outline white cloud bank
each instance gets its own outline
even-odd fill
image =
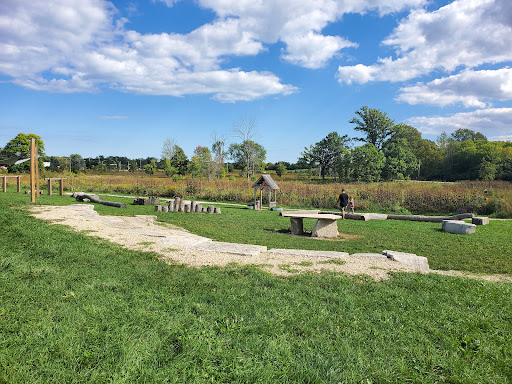
[[[339,83],[365,83],[373,81],[387,81],[396,82],[405,81],[442,72],[453,75],[432,81],[426,84],[421,83],[401,89],[397,100],[413,104],[427,104],[443,106],[453,104],[461,104],[467,107],[484,108],[490,106],[486,100],[510,100],[512,96],[511,71],[505,64],[512,62],[512,8],[509,0],[457,0],[433,12],[428,12],[424,9],[413,10],[408,17],[400,22],[393,33],[381,43],[394,49],[396,58],[389,57],[381,58],[373,65],[339,66],[337,76]],[[476,70],[480,65],[499,65],[505,66],[494,70]]]
[[[53,92],[96,92],[105,87],[131,93],[181,96],[191,94],[211,94],[216,99],[223,102],[250,100],[272,95],[288,95],[298,90],[294,86],[285,84],[273,73],[262,71],[247,72],[239,68],[225,68],[226,58],[240,56],[255,56],[267,50],[269,44],[284,43],[282,59],[294,65],[315,69],[323,66],[343,49],[357,45],[339,36],[324,36],[321,31],[329,24],[340,20],[343,14],[350,12],[364,13],[372,9],[382,14],[423,5],[426,0],[232,0],[196,0],[199,6],[213,10],[218,17],[211,23],[206,24],[187,34],[170,33],[144,34],[126,29],[126,20],[118,17],[118,12],[110,2],[103,0],[1,0],[0,5],[0,73],[10,77],[14,83],[28,88]],[[155,0],[172,7],[178,0]]]
[[[451,116],[425,117],[418,117],[410,118],[407,122],[417,128],[421,133],[433,135],[438,135],[443,131],[450,133],[458,129],[470,129],[474,131],[480,132],[485,135],[491,140],[501,140],[503,141],[512,140],[512,108],[490,108],[475,111],[455,114]],[[493,136],[487,135],[491,132]]]

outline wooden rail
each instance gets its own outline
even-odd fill
[[[21,177],[20,175],[14,176],[15,175],[11,176],[4,175],[2,176],[3,180],[3,192],[6,192],[7,182],[7,178],[17,178],[17,192],[20,192],[21,190]]]
[[[59,180],[59,192],[60,196],[63,196],[63,180],[67,180],[67,178],[46,178],[44,179],[48,181],[47,187],[48,195],[52,195],[52,180]]]

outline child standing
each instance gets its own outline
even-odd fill
[[[355,205],[353,197],[350,197],[349,200],[349,207],[352,211],[352,213],[354,213],[354,209]]]

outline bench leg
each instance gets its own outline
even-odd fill
[[[303,219],[301,218],[292,218],[291,216],[290,220],[291,224],[291,233],[295,235],[302,235],[304,234],[303,229]]]
[[[338,221],[334,220],[318,219],[318,220],[313,229],[312,233],[312,237],[316,237],[335,238],[339,235],[338,231],[337,222]]]

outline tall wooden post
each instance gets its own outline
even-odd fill
[[[36,145],[35,150],[35,160],[36,178],[36,196],[39,196],[40,192],[40,179],[39,170],[38,153],[38,149]]]
[[[21,190],[21,177],[19,174],[17,177],[17,192],[19,193]]]
[[[50,178],[48,178],[47,192],[49,196],[52,195],[52,179]]]
[[[65,179],[61,178],[60,180],[59,191],[60,196],[63,196],[63,180]]]
[[[3,178],[3,192],[6,192],[6,185],[7,179],[5,175],[1,178]]]
[[[33,203],[35,202],[36,192],[35,187],[36,189],[36,182],[35,180],[36,176],[35,167],[36,169],[35,160],[35,139],[31,137],[30,156],[30,173],[31,195],[31,202]]]

